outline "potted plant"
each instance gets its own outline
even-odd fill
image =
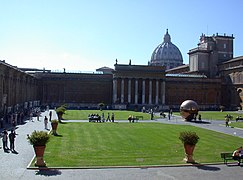
[[[27,139],[31,145],[33,145],[35,151],[36,157],[35,167],[36,166],[38,166],[45,167],[46,165],[43,159],[44,152],[46,145],[49,141],[50,137],[48,133],[44,131],[33,131],[31,135],[27,135]]]
[[[184,161],[186,161],[188,163],[194,163],[195,161],[193,159],[193,153],[195,146],[197,143],[199,139],[199,137],[195,132],[189,131],[182,131],[184,132],[180,132],[179,139],[181,140],[184,145],[185,152],[185,156]]]
[[[56,136],[57,134],[56,130],[57,131],[58,124],[58,120],[54,119],[55,120],[51,120],[52,132],[52,134]]]

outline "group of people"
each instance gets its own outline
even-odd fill
[[[169,109],[168,112],[168,120],[170,120],[170,118],[171,118],[173,114],[173,110],[171,109]],[[160,114],[161,119],[162,118],[166,118],[166,115],[163,110]]]
[[[14,141],[15,143],[16,134],[14,129],[11,130],[10,134],[8,134],[8,132],[5,128],[1,134],[2,138],[2,140],[3,148],[4,152],[9,152],[9,150],[13,153],[18,153],[15,150],[15,145]],[[10,145],[10,149],[8,146],[8,139],[9,141]]]
[[[13,128],[19,124],[23,124],[26,119],[30,119],[28,120],[33,121],[33,117],[37,117],[37,119],[38,121],[41,113],[41,109],[38,107],[34,107],[36,108],[31,108],[20,110],[13,112],[12,111],[5,114],[1,114],[0,117],[0,128],[4,128],[6,124],[7,125],[12,125]]]
[[[109,122],[107,121],[112,122],[116,121],[115,120],[115,115],[113,112],[110,117],[110,113],[107,113],[107,118],[105,118],[105,114],[103,112],[101,116],[98,114],[89,114],[88,116],[89,122],[94,122],[92,121],[101,122]]]
[[[136,119],[137,120],[139,120],[132,115],[129,115],[128,120],[131,124],[131,122],[134,123]]]

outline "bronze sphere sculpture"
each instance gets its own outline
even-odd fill
[[[188,121],[190,121],[194,119],[196,119],[196,117],[198,114],[198,105],[195,101],[191,100],[187,100],[183,102],[180,107],[180,113],[182,117]]]

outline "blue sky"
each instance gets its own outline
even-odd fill
[[[104,66],[113,67],[116,58],[120,64],[128,64],[130,58],[133,64],[146,65],[150,59],[153,51],[162,41],[167,28],[169,29],[169,33],[172,41],[181,51],[184,63],[188,64],[188,54],[189,49],[196,47],[201,34],[211,35],[216,33],[229,35],[233,34],[235,36],[234,47],[234,57],[243,55],[243,23],[242,17],[243,1],[239,0],[206,0],[202,1],[192,0],[124,0],[120,1],[116,0],[7,0],[0,0],[0,59],[12,65],[20,67],[26,67],[43,68],[55,70],[64,68],[68,71],[76,70],[85,71],[91,71]]]

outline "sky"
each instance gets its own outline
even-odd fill
[[[0,0],[0,60],[4,60],[9,64],[19,67],[31,68],[48,69],[55,71],[65,68],[67,72],[77,71],[88,72],[104,66],[114,68],[116,58],[119,64],[128,64],[130,59],[133,65],[147,65],[155,48],[163,42],[164,35],[168,28],[172,43],[176,45],[180,50],[182,54],[184,64],[188,64],[189,57],[188,54],[189,50],[196,47],[202,33],[210,36],[216,33],[230,35],[234,34],[234,57],[243,55],[243,20],[242,18],[243,0],[202,0],[204,1],[195,0],[83,0]]]

